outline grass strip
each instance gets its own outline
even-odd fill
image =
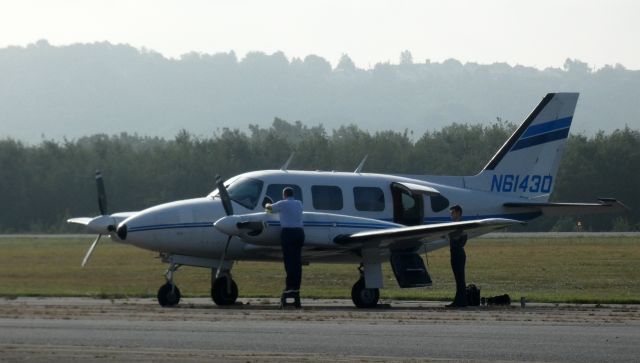
[[[633,237],[610,238],[579,237],[575,238],[528,238],[471,240],[467,247],[467,282],[480,286],[483,297],[507,293],[516,300],[525,295],[528,301],[545,302],[594,303],[640,303],[640,241]],[[9,298],[19,296],[82,296],[102,298],[153,297],[164,282],[163,275],[166,265],[159,263],[155,253],[105,240],[98,246],[86,268],[80,268],[80,262],[92,240],[85,238],[50,238],[13,237],[0,239],[0,295]],[[431,288],[399,289],[388,264],[384,265],[385,287],[381,292],[382,298],[422,300],[447,300],[453,298],[454,282],[449,263],[448,248],[427,254],[428,268],[434,283]],[[328,264],[313,264],[303,268],[303,296],[318,298],[350,298],[351,287],[358,277],[356,265]],[[284,283],[284,271],[281,263],[240,261],[234,266],[233,275],[239,286],[240,297],[278,297]],[[211,271],[205,269],[184,266],[178,272],[175,279],[184,296],[209,296]]]

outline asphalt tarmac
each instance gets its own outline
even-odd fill
[[[280,310],[274,299],[242,299],[242,304],[224,308],[216,307],[208,298],[184,299],[177,308],[160,308],[154,299],[130,299],[104,300],[84,298],[30,298],[0,299],[0,361],[167,361],[199,361],[208,360],[250,362],[277,361],[323,361],[346,362],[389,361],[459,361],[638,362],[640,355],[640,305],[574,305],[528,304],[524,309],[519,306],[503,307],[484,307],[449,310],[440,302],[410,302],[390,301],[376,309],[356,310],[348,300],[303,300],[303,310]]]

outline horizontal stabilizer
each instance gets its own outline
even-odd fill
[[[599,203],[543,203],[527,202],[505,203],[504,207],[511,209],[523,209],[539,211],[548,216],[580,215],[606,213],[617,213],[626,212],[630,210],[627,206],[615,199],[611,198],[599,198]]]

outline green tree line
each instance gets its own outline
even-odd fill
[[[98,215],[97,200],[93,173],[97,168],[104,173],[110,212],[142,209],[160,203],[206,195],[214,188],[215,175],[219,174],[226,178],[246,171],[279,168],[292,152],[297,153],[289,169],[352,171],[365,155],[369,155],[364,171],[378,173],[469,175],[477,173],[510,135],[516,125],[499,120],[491,125],[453,124],[419,136],[407,131],[366,131],[353,124],[328,131],[322,126],[309,127],[299,122],[291,123],[276,118],[270,127],[250,126],[247,132],[236,129],[223,129],[208,137],[196,137],[183,130],[172,139],[124,134],[109,136],[101,134],[63,141],[44,141],[34,146],[8,138],[0,140],[0,233],[82,231],[64,222],[70,217]],[[598,197],[616,197],[632,208],[629,214],[582,218],[586,229],[596,231],[640,229],[640,214],[636,208],[640,203],[640,173],[636,170],[640,163],[640,131],[626,128],[606,134],[601,132],[591,137],[571,135],[551,199],[558,201],[594,201]],[[575,224],[575,217],[561,219],[543,218],[527,226],[527,230],[571,230]]]

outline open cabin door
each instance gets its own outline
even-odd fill
[[[393,202],[394,218],[394,222],[409,226],[424,224],[424,199],[423,195],[436,196],[441,194],[435,189],[424,185],[402,182],[392,182],[391,189]],[[415,250],[398,250],[391,253],[390,260],[394,273],[398,283],[401,288],[409,288],[430,286],[432,282],[423,260]]]
[[[402,182],[392,182],[391,189],[393,202],[394,218],[393,222],[409,226],[423,224],[424,214],[424,200],[423,195],[439,195],[438,191],[430,187],[417,184]]]

